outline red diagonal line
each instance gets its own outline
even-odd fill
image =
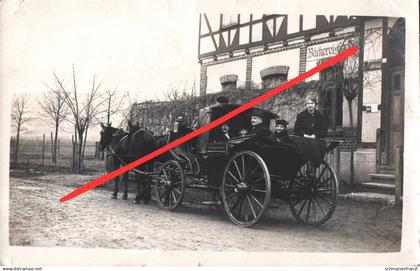
[[[126,172],[141,165],[179,145],[195,137],[216,127],[239,114],[268,99],[291,87],[317,73],[331,66],[357,52],[358,48],[354,46],[345,50],[337,55],[318,65],[310,70],[263,94],[243,105],[233,110],[221,117],[198,129],[182,137],[177,139],[162,147],[142,157],[135,161],[85,184],[82,186],[74,190],[60,199],[60,202],[64,202],[69,200],[95,187],[113,179]]]

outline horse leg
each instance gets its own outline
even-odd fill
[[[122,197],[123,200],[127,200],[128,198],[128,174],[130,173],[126,172],[121,176],[123,176],[124,192],[123,196]]]
[[[148,175],[144,176],[144,182],[142,183],[143,187],[143,191],[144,203],[147,204],[148,204],[151,198],[151,180],[150,176],[146,176]],[[146,171],[146,172],[150,172],[150,167],[148,166],[145,167]]]
[[[119,188],[119,178],[121,177],[117,176],[119,177],[114,178],[114,191],[112,195],[112,199],[117,199]],[[116,159],[114,159],[113,164],[114,168],[113,168],[114,170],[118,168],[119,168],[119,164],[117,160],[116,162]]]
[[[141,191],[141,182],[142,182],[141,178],[141,174],[137,173],[136,174],[136,180],[137,190],[137,194],[135,199],[135,203],[139,205],[142,198]]]
[[[145,177],[145,179],[143,183],[142,184],[143,188],[142,186],[144,201],[145,204],[148,204],[151,198],[151,184],[150,179],[149,177]]]

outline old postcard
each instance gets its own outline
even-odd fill
[[[410,266],[418,263],[419,242],[417,220],[418,189],[417,144],[420,129],[419,70],[419,1],[351,1],[330,3],[307,1],[95,1],[22,1],[8,0],[1,3],[0,67],[1,81],[1,191],[0,264],[7,266],[81,265],[202,266],[238,265],[243,266]]]

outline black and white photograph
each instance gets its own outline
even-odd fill
[[[418,265],[419,231],[416,215],[419,195],[416,162],[419,121],[419,1],[361,1],[330,4],[305,1],[227,1],[225,6],[208,1],[71,1],[7,0],[0,3],[1,138],[2,142],[0,217],[0,264],[6,266],[83,265],[202,266],[230,265],[243,266],[309,266],[313,265],[410,266]]]

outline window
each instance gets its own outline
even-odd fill
[[[331,81],[333,84],[327,84],[332,86],[321,90],[319,98],[319,108],[323,113],[329,122],[329,127],[342,126],[343,120],[343,95],[341,90],[340,90],[336,80],[335,80],[337,72],[342,72],[342,66],[334,66],[326,69],[320,72],[320,81]]]

